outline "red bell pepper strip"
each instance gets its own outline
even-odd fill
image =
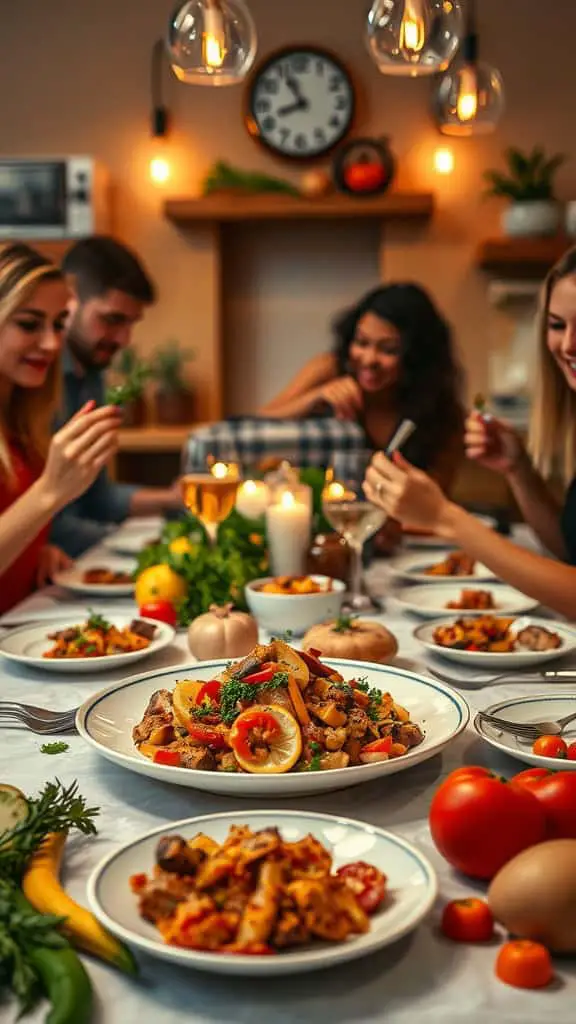
[[[273,677],[279,669],[277,665],[270,667],[263,667],[258,671],[247,676],[242,679],[242,682],[248,684],[259,684],[271,681]]]
[[[179,767],[181,763],[180,753],[174,750],[160,749],[154,753],[154,763],[170,766]]]
[[[196,699],[196,705],[201,705],[206,699],[214,703],[219,703],[221,687],[222,687],[222,683],[216,679],[203,685]]]
[[[190,722],[187,727],[188,734],[200,744],[211,747],[218,750],[227,748],[227,744],[224,736],[218,729],[212,728],[201,723],[196,723]]]
[[[311,649],[308,651],[299,651],[297,652],[304,662],[307,668],[311,671],[314,676],[322,678],[327,678],[333,674],[333,669],[327,667],[320,661],[318,656],[321,652]]]
[[[381,739],[379,739],[366,745],[361,749],[360,753],[390,753],[392,747],[394,742],[392,736],[388,736]]]

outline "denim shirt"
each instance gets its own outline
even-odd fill
[[[136,487],[111,481],[105,467],[94,482],[80,498],[65,507],[53,520],[50,541],[59,546],[71,557],[77,557],[88,548],[100,542],[109,531],[111,524],[120,523],[128,516],[130,501]],[[81,375],[76,368],[69,351],[65,348],[62,360],[62,401],[61,412],[55,425],[55,431],[74,415],[87,401],[92,400],[103,406],[105,389],[102,373],[96,370],[87,370]]]

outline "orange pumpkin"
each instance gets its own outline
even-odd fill
[[[302,646],[305,651],[313,650],[320,652],[320,656],[385,663],[391,661],[398,652],[398,644],[394,635],[380,623],[366,620],[344,617],[333,621],[312,626],[305,635]]]

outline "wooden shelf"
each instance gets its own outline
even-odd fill
[[[190,424],[185,426],[171,427],[157,425],[123,429],[119,431],[119,452],[125,453],[132,452],[154,453],[159,452],[174,452],[180,450],[192,430],[204,424]]]
[[[166,218],[179,225],[190,225],[203,222],[215,223],[297,219],[303,220],[368,218],[384,220],[399,219],[427,219],[433,214],[434,198],[433,193],[394,192],[371,198],[354,198],[346,195],[334,194],[318,199],[309,199],[280,194],[258,194],[254,195],[223,192],[195,199],[177,198],[165,201],[164,211]]]
[[[503,278],[532,279],[542,279],[570,246],[570,240],[562,235],[548,238],[504,238],[483,241],[478,250],[476,260],[480,268],[496,276]]]

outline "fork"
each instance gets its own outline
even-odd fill
[[[57,711],[50,709],[43,708],[38,706],[15,701],[6,701],[0,699],[0,714],[5,711],[11,711],[16,710],[25,711],[33,717],[41,721],[48,722],[62,719],[71,716],[74,718],[79,708],[75,708],[63,711]]]
[[[546,721],[530,723],[515,723],[481,711],[476,714],[476,720],[490,725],[504,732],[508,732],[525,739],[535,739],[542,735],[560,735],[569,723],[576,720],[576,712],[555,721]]]
[[[0,727],[14,727],[20,725],[38,734],[47,735],[76,731],[75,723],[76,709],[64,712],[47,712],[47,709],[36,709],[49,715],[52,717],[42,719],[33,713],[33,708],[23,704],[5,702],[1,702],[0,711]]]
[[[441,681],[453,686],[463,683],[480,683],[487,687],[504,681],[509,683],[522,682],[539,682],[550,680],[557,682],[576,683],[576,668],[569,670],[553,670],[524,674],[514,674],[509,672],[490,677],[482,676],[465,676],[460,680],[454,676],[447,675],[427,665],[426,670],[432,675]]]

